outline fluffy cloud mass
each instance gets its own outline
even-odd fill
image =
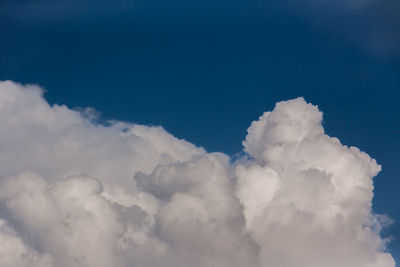
[[[134,267],[244,267],[292,267],[296,266],[319,267],[395,267],[394,259],[385,250],[386,240],[380,237],[380,231],[388,219],[372,213],[373,178],[382,168],[365,153],[356,148],[342,145],[338,139],[326,135],[321,124],[322,114],[316,106],[307,103],[301,98],[277,103],[273,111],[265,113],[249,127],[247,136],[243,143],[245,155],[234,162],[224,153],[208,153],[203,149],[172,136],[160,127],[151,127],[115,121],[103,126],[94,122],[90,111],[78,112],[59,105],[49,105],[43,97],[43,91],[37,86],[24,86],[8,81],[0,84],[0,267],[7,267]]]

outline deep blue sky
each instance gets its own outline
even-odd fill
[[[187,1],[180,0],[100,1],[4,1],[0,1],[0,80],[10,79],[18,82],[39,84],[47,90],[46,97],[49,102],[65,104],[71,107],[93,107],[100,111],[105,119],[117,119],[146,124],[161,125],[174,135],[204,147],[209,151],[220,151],[233,155],[239,152],[249,124],[265,111],[273,108],[275,102],[301,96],[320,107],[324,114],[326,133],[339,138],[344,144],[357,146],[368,153],[383,165],[383,170],[376,179],[374,210],[379,213],[386,213],[397,222],[384,233],[400,239],[399,171],[400,129],[400,3],[393,0],[383,0],[373,5],[366,0],[305,0],[267,1],[209,0]],[[400,262],[400,241],[395,239],[390,249]]]

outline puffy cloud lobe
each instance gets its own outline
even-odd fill
[[[11,227],[4,220],[0,220],[0,266],[5,267],[13,267],[17,266],[24,267],[52,267],[51,258],[47,255],[38,253],[34,250],[27,247],[24,243]]]
[[[372,179],[380,170],[380,166],[366,154],[356,148],[343,146],[338,139],[327,136],[321,126],[322,114],[317,107],[307,103],[301,98],[278,103],[272,112],[267,112],[250,126],[244,145],[246,156],[232,163],[227,155],[220,153],[209,153],[183,140],[178,140],[159,127],[150,127],[114,121],[106,126],[94,123],[90,111],[86,115],[59,105],[50,106],[42,96],[42,90],[35,86],[24,86],[11,82],[1,82],[0,88],[0,176],[0,266],[49,266],[53,267],[82,266],[150,267],[159,266],[252,266],[256,267],[325,266],[395,267],[391,254],[384,253],[386,240],[381,238],[379,231],[386,222],[385,217],[372,214],[371,205],[373,184]]]
[[[322,114],[316,107],[306,103],[302,98],[278,103],[273,112],[264,114],[259,121],[253,123],[249,129],[249,133],[244,142],[245,150],[255,159],[238,165],[236,171],[238,179],[238,195],[244,206],[244,212],[247,218],[248,228],[253,237],[262,248],[261,256],[266,266],[368,266],[372,261],[379,266],[395,266],[389,254],[377,253],[383,245],[378,233],[372,230],[371,223],[372,179],[382,168],[366,154],[353,147],[349,148],[340,144],[339,140],[325,135],[321,126]]]
[[[258,247],[244,231],[244,220],[241,208],[234,194],[228,172],[229,168],[229,160],[226,156],[217,153],[197,158],[191,161],[157,168],[152,175],[146,177],[139,175],[135,177],[141,187],[159,198],[162,202],[156,217],[155,229],[160,237],[168,243],[172,244],[173,254],[177,259],[178,266],[190,266],[194,265],[205,266],[257,266],[257,260]]]
[[[116,252],[115,242],[122,234],[123,229],[117,219],[118,215],[109,202],[104,197],[100,196],[101,186],[97,179],[83,176],[65,178],[50,187],[45,180],[30,173],[24,173],[19,176],[7,179],[2,186],[1,197],[10,212],[11,219],[15,221],[19,231],[25,236],[29,238],[33,246],[48,253],[56,259],[55,266],[122,266],[119,262]]]

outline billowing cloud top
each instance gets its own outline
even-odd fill
[[[327,136],[321,124],[322,114],[317,107],[307,103],[301,98],[278,103],[273,111],[264,113],[258,120],[253,122],[243,143],[246,156],[232,163],[229,157],[221,153],[209,153],[183,140],[177,139],[159,127],[149,127],[115,121],[106,126],[94,123],[88,113],[80,113],[59,105],[50,106],[43,98],[41,88],[34,86],[24,86],[8,81],[0,84],[0,267],[7,267],[177,267],[181,266],[250,267],[394,267],[395,263],[390,254],[384,252],[386,241],[380,237],[380,230],[389,219],[371,213],[373,190],[372,178],[380,171],[380,166],[365,153],[356,148],[342,145],[338,139]]]

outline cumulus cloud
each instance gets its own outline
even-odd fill
[[[301,98],[277,103],[273,111],[265,113],[249,127],[247,136],[243,143],[245,155],[234,162],[224,153],[207,153],[204,149],[174,137],[160,127],[151,127],[115,121],[105,125],[95,123],[92,117],[60,105],[49,105],[43,97],[43,90],[36,86],[25,86],[8,81],[0,83],[0,193],[0,266],[87,267],[128,267],[137,266],[150,267],[209,266],[290,267],[297,266],[320,267],[395,267],[394,259],[385,250],[386,240],[380,236],[380,230],[386,222],[385,217],[372,214],[373,178],[382,168],[365,153],[356,148],[342,145],[338,139],[326,135],[321,124],[322,114],[316,106],[307,103]]]

